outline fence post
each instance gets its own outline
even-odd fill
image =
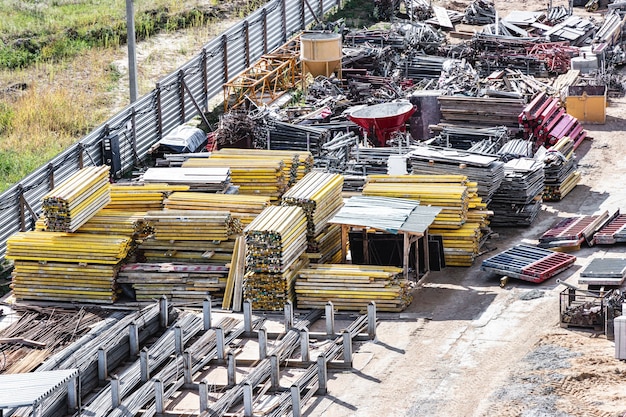
[[[78,151],[78,161],[79,169],[82,169],[84,166],[84,157],[83,153],[84,149],[85,148],[83,143],[81,142],[80,141],[77,147]]]
[[[133,153],[134,162],[135,166],[139,164],[139,157],[137,148],[136,129],[136,110],[134,106],[133,106],[131,110],[131,130],[132,140],[131,144]]]
[[[203,105],[205,110],[209,109],[208,108],[208,103],[209,99],[208,94],[208,78],[207,67],[208,61],[206,48],[203,48],[201,54],[201,68],[203,92],[204,101]]]
[[[185,122],[185,92],[184,83],[185,83],[184,79],[185,75],[183,70],[178,70],[178,76],[179,110],[179,123],[182,124]]]
[[[300,3],[301,10],[300,11],[300,16],[301,30],[305,30],[306,26],[305,15],[305,1],[307,0],[301,0]]]
[[[17,188],[18,193],[17,196],[19,210],[20,224],[20,229],[21,233],[26,231],[25,216],[25,204],[24,193],[22,184],[19,184]]]
[[[48,163],[47,165],[48,175],[49,188],[50,190],[54,189],[55,185],[54,171],[54,167],[52,163]]]
[[[282,0],[281,3],[282,11],[281,9],[282,17],[282,30],[283,28],[282,39],[283,43],[287,41],[287,19],[286,14],[287,16],[286,9],[286,0]]]
[[[263,53],[267,55],[268,49],[268,40],[267,13],[267,9],[263,7],[262,11],[263,31]]]
[[[225,83],[229,81],[228,66],[228,39],[226,35],[224,34],[221,38],[222,49],[223,55],[223,69],[224,81]]]
[[[244,38],[244,44],[245,62],[245,66],[247,69],[250,65],[250,45],[249,28],[249,24],[248,20],[244,20],[243,24]]]
[[[157,133],[155,142],[161,139],[163,135],[162,107],[161,98],[161,85],[158,81],[155,86],[156,106],[156,119],[157,125],[156,127]]]

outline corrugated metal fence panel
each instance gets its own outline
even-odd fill
[[[152,145],[158,140],[157,135],[156,100],[155,102],[156,94],[154,90],[151,93],[139,99],[135,104],[135,131],[137,152],[139,156],[145,156]]]
[[[20,205],[18,199],[17,187],[15,186],[2,193],[2,197],[0,200],[0,259],[4,258],[6,254],[6,245],[8,238],[16,232],[20,230],[20,213],[19,209]]]
[[[302,0],[285,0],[286,6],[287,27],[287,31],[288,35],[296,32],[302,29],[302,22],[301,20],[303,3]]]
[[[324,14],[331,12],[333,9],[334,8],[338,6],[338,0],[322,0],[323,2]]]
[[[283,25],[283,16],[282,1],[280,2],[274,2],[266,7],[267,13],[267,32],[268,52],[270,52],[277,47],[283,44],[285,40],[285,31]]]
[[[250,64],[257,60],[260,56],[264,54],[264,20],[262,11],[257,11],[248,19],[249,23],[249,44]]]
[[[184,92],[184,108],[185,120],[188,120],[200,114],[194,102],[199,106],[202,106],[204,101],[203,75],[201,67],[201,57],[199,54],[197,57],[186,64],[181,70],[184,75],[184,81],[187,88]]]
[[[162,113],[162,133],[165,135],[178,125],[180,125],[180,93],[179,88],[178,73],[174,73],[160,81],[160,96]]]
[[[221,100],[223,96],[223,91],[222,86],[225,81],[223,75],[223,71],[222,50],[221,45],[218,39],[217,39],[207,45],[207,50],[208,54],[207,59],[208,89],[208,96],[211,97],[219,96]]]

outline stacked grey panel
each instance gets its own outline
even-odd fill
[[[544,171],[542,162],[527,158],[511,160],[505,164],[505,177],[499,189],[494,195],[489,207],[494,212],[494,216],[491,221],[491,226],[527,226],[531,224],[537,215],[541,207],[541,197],[544,187]]]
[[[501,159],[505,161],[516,158],[528,157],[532,157],[534,153],[532,148],[533,146],[533,142],[527,140],[519,139],[512,139],[505,143],[497,152]]]
[[[427,146],[419,146],[407,154],[410,168],[414,174],[466,175],[470,181],[478,183],[478,195],[487,203],[500,186],[504,178],[504,163],[494,156],[485,155],[463,151]]]
[[[579,284],[596,285],[605,285],[618,286],[622,284],[626,277],[626,259],[620,258],[595,258],[590,262],[580,274],[578,281]]]

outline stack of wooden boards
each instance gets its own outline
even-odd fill
[[[282,196],[281,205],[286,206],[297,206],[302,208],[307,218],[307,240],[308,244],[307,251],[311,260],[323,263],[331,259],[336,259],[341,256],[341,227],[337,225],[329,225],[328,221],[340,210],[343,205],[342,191],[343,185],[343,176],[339,174],[316,172],[311,172],[307,174]]]
[[[295,286],[298,308],[323,308],[327,302],[331,301],[336,309],[343,310],[365,310],[370,301],[375,301],[377,310],[393,312],[401,311],[409,305],[412,299],[410,292],[411,288],[409,281],[403,278],[403,269],[394,267],[334,264],[315,264],[301,270]]]
[[[46,229],[51,231],[74,232],[99,210],[108,204],[110,200],[109,177],[109,167],[104,165],[99,167],[87,167],[78,171],[43,197],[42,206]]]
[[[253,309],[266,310],[282,310],[287,301],[295,302],[295,295],[293,285],[299,270],[306,265],[306,259],[302,256],[306,249],[307,218],[302,208],[295,206],[269,206],[244,229],[246,248],[246,272],[243,284],[243,297],[251,301]]]
[[[442,209],[429,229],[429,233],[435,235],[441,235],[443,239],[444,253],[446,265],[453,266],[471,266],[479,252],[483,235],[488,232],[489,218],[492,214],[477,194],[476,184],[468,181],[467,177],[459,175],[373,175],[368,177],[363,190],[363,195],[401,198],[407,198],[420,201],[420,205],[441,207]]]

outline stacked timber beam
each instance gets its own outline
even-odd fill
[[[565,137],[571,138],[574,143],[574,149],[580,144],[587,134],[576,118],[568,114],[561,105],[558,99],[553,97],[548,96],[544,91],[535,97],[520,113],[518,118],[519,122],[523,127],[526,137],[533,137],[535,141],[535,150],[542,146],[547,146],[554,145],[559,140]]]
[[[283,150],[247,149],[223,148],[211,153],[211,158],[224,158],[243,157],[256,160],[261,159],[270,159],[275,158],[283,161],[284,165],[285,176],[289,179],[289,185],[293,185],[298,180],[312,170],[314,162],[311,152],[305,151]]]
[[[298,270],[305,266],[307,261],[303,257],[307,244],[306,234],[307,230],[307,218],[301,207],[293,206],[269,206],[248,225],[244,231],[246,244],[246,272],[243,284],[243,297],[250,300],[254,309],[265,310],[282,310],[287,301],[295,302],[294,285]]]
[[[540,210],[544,188],[544,166],[543,162],[528,158],[521,158],[508,161],[505,165],[505,178],[489,205],[490,209],[495,213],[491,222],[492,226],[530,226]]]
[[[241,223],[227,211],[195,210],[166,210],[148,211],[145,218],[154,233],[143,241],[139,247],[140,256],[145,262],[130,263],[124,266],[120,272],[118,283],[131,286],[137,301],[146,301],[164,295],[174,301],[199,301],[206,297],[207,292],[222,294],[225,288],[229,269],[226,265],[231,261],[234,243],[234,236],[241,233]],[[198,194],[196,193],[178,193],[182,194]]]
[[[310,172],[283,195],[281,205],[286,206],[297,206],[302,208],[307,218],[307,237],[308,245],[307,250],[313,260],[319,256],[318,263],[330,259],[336,259],[341,252],[341,233],[340,226],[327,224],[329,220],[340,210],[343,205],[342,191],[343,185],[343,175],[320,172]]]
[[[60,185],[51,191],[43,197],[42,208],[47,230],[62,232],[74,232],[99,210],[108,204],[110,200],[109,177],[109,167],[104,165],[99,167],[87,167],[78,171]]]
[[[543,201],[559,201],[565,197],[580,181],[580,173],[577,169],[574,151],[574,142],[568,137],[563,137],[555,144],[549,148],[543,157],[545,177],[545,187],[543,197]]]
[[[402,268],[383,266],[332,264],[316,264],[301,270],[295,286],[298,308],[315,309],[324,308],[327,302],[331,301],[335,309],[344,310],[366,310],[368,303],[374,300],[377,310],[383,311],[396,312],[401,311],[409,305],[412,299],[410,282],[403,278],[403,272]]]
[[[600,245],[612,245],[618,243],[626,243],[626,214],[622,214],[618,211],[612,215],[610,221],[605,224],[593,237],[594,243]]]
[[[189,190],[189,185],[169,185],[165,183],[117,183],[111,185],[110,191],[111,201],[105,208],[110,209],[140,211],[159,210],[163,208],[163,200],[171,193],[177,191],[185,191]]]
[[[117,289],[115,279],[120,263],[125,259],[131,248],[131,241],[130,237],[98,234],[30,231],[17,233],[9,238],[7,248],[7,259],[12,259],[15,264],[12,287],[17,300],[56,301],[102,303],[113,303],[117,297]]]
[[[199,210],[229,212],[233,218],[238,219],[244,227],[251,222],[266,207],[270,205],[270,197],[264,196],[256,196],[236,194],[221,194],[194,192],[174,192],[164,201],[164,205],[167,210]]]
[[[513,99],[490,97],[446,96],[438,96],[441,113],[441,123],[464,126],[479,126],[484,127],[505,126],[515,132],[519,127],[518,122],[518,116],[524,108],[524,99]]]
[[[429,233],[435,235],[441,235],[443,239],[445,261],[447,266],[471,266],[478,255],[485,235],[489,233],[489,219],[492,213],[477,195],[475,185],[468,181],[467,177],[459,175],[420,175],[382,176],[369,176],[363,191],[363,195],[414,199],[420,201],[421,205],[433,206],[442,208],[429,229]]]
[[[183,163],[183,168],[224,168],[230,170],[230,179],[232,184],[238,187],[239,194],[269,196],[277,200],[287,190],[290,178],[285,176],[284,165],[282,159],[273,157],[265,159],[251,159],[242,156],[232,155],[232,157],[214,158],[192,158]]]

